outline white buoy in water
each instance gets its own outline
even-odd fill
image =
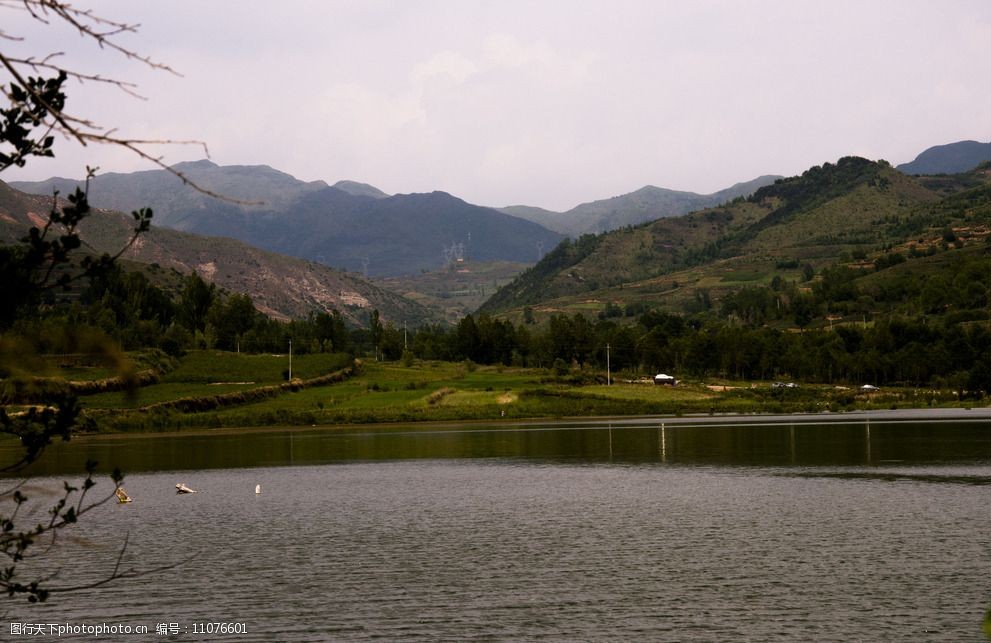
[[[261,489],[260,484],[256,484],[255,491],[256,494],[260,494],[261,493]]]

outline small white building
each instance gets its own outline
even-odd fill
[[[677,386],[677,380],[673,376],[662,373],[660,373],[654,376],[653,381],[655,385],[662,385]]]

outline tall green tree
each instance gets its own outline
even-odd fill
[[[216,299],[216,289],[214,285],[206,283],[194,270],[186,279],[178,304],[178,316],[182,324],[192,331],[204,331],[207,321],[207,316]]]
[[[258,314],[250,297],[245,294],[233,294],[225,299],[215,298],[207,314],[207,320],[213,327],[216,335],[217,347],[227,350],[239,349],[241,340],[247,332],[254,328]]]

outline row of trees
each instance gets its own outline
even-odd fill
[[[799,332],[718,320],[706,321],[657,312],[647,312],[633,325],[622,325],[609,319],[592,322],[580,315],[552,317],[546,327],[536,329],[484,316],[467,316],[452,330],[436,327],[419,329],[412,337],[411,354],[425,359],[470,360],[479,363],[546,367],[557,365],[605,370],[607,355],[612,369],[644,374],[666,371],[700,378],[716,376],[746,379],[793,379],[813,382],[929,385],[940,384],[976,392],[991,391],[991,333],[985,324],[960,324],[918,319],[888,318],[865,324],[848,324]]]
[[[991,340],[986,323],[987,288],[991,285],[986,255],[963,255],[955,262],[955,281],[912,272],[890,283],[884,297],[903,297],[931,315],[866,317],[875,314],[878,300],[856,284],[861,272],[841,267],[825,269],[809,289],[778,280],[767,287],[749,287],[700,308],[696,315],[677,315],[648,310],[631,322],[632,309],[591,319],[581,315],[555,315],[543,326],[526,323],[518,325],[483,314],[465,316],[455,327],[427,326],[407,331],[381,319],[377,311],[371,311],[366,328],[349,328],[338,311],[313,313],[304,319],[281,323],[258,312],[247,295],[222,293],[194,273],[186,277],[180,292],[172,298],[140,273],[126,273],[115,267],[102,271],[70,306],[52,306],[18,322],[26,335],[33,331],[41,351],[70,352],[73,346],[60,345],[61,328],[93,328],[103,332],[126,350],[157,347],[176,355],[187,349],[208,348],[247,352],[284,352],[291,340],[296,352],[342,352],[389,360],[414,358],[538,367],[605,369],[607,360],[613,370],[645,375],[667,370],[685,376],[892,384],[947,384],[974,391],[991,390]],[[841,311],[858,322],[837,322],[835,327],[788,329],[793,320],[800,328],[829,311]]]
[[[47,353],[75,353],[81,330],[89,329],[102,333],[124,351],[157,347],[174,356],[186,350],[204,348],[251,352],[283,352],[291,339],[297,352],[350,352],[356,350],[372,350],[371,332],[367,330],[349,330],[339,312],[313,312],[307,318],[286,323],[273,320],[257,311],[249,295],[225,294],[193,272],[186,277],[178,294],[172,296],[139,272],[126,272],[114,263],[89,278],[85,289],[68,295],[48,293],[46,305],[21,311],[8,325],[15,335],[32,339],[37,349]]]

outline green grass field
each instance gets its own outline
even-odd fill
[[[198,351],[190,353],[181,360],[179,367],[166,375],[161,381],[171,383],[227,383],[248,382],[256,384],[273,384],[285,381],[284,371],[288,371],[290,363],[288,354],[277,355],[269,354],[254,355],[233,353],[219,351]],[[347,357],[339,354],[317,353],[319,354],[296,355],[292,357],[292,378],[308,379],[340,369],[349,361]]]
[[[247,390],[255,387],[255,384],[202,384],[182,382],[162,383],[141,388],[135,391],[127,392],[112,392],[89,395],[81,397],[82,408],[99,409],[132,409],[181,398],[224,393]]]
[[[228,393],[244,391],[284,383],[289,364],[288,355],[252,355],[213,351],[199,351],[190,353],[181,359],[177,367],[163,375],[160,382],[131,391],[106,392],[80,397],[83,408],[105,410],[138,408],[182,398],[207,397]],[[292,378],[305,380],[338,371],[350,362],[348,356],[337,354],[294,355]]]
[[[416,362],[408,367],[398,363],[364,362],[357,371],[339,381],[312,386],[277,389],[261,399],[237,396],[216,407],[205,404],[197,412],[183,412],[160,405],[168,401],[213,398],[225,393],[247,392],[284,383],[282,371],[288,366],[288,356],[235,354],[207,351],[189,354],[159,382],[132,393],[103,393],[81,397],[82,403],[104,431],[156,431],[195,428],[400,422],[550,418],[592,416],[818,412],[871,408],[881,409],[961,404],[951,392],[889,389],[870,394],[829,386],[805,386],[795,389],[775,389],[765,382],[685,382],[674,388],[619,381],[610,386],[599,384],[576,385],[551,376],[546,369],[507,368],[443,362]],[[344,355],[311,355],[294,358],[293,376],[304,380],[340,371],[349,362]]]

